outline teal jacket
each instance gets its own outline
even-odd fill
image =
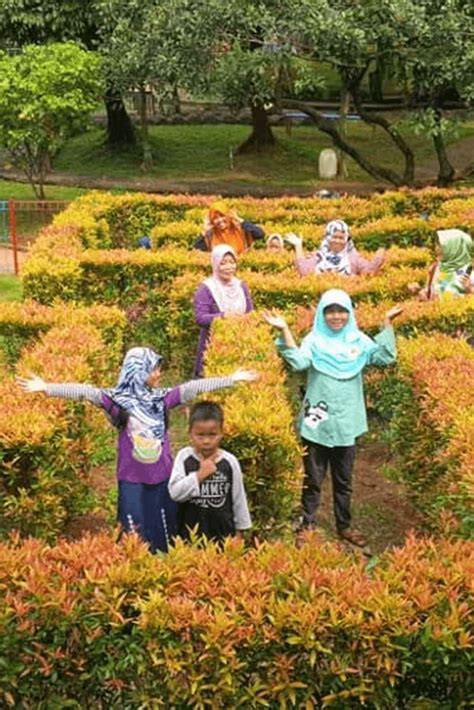
[[[308,371],[305,398],[298,422],[299,432],[304,439],[329,447],[354,445],[356,438],[368,430],[366,409],[364,398],[362,372],[347,380],[333,378],[314,369],[310,353],[303,343],[301,347],[287,347],[280,336],[277,340],[278,350],[294,371]],[[396,344],[393,328],[391,326],[382,330],[374,339],[378,347],[371,353],[367,364],[381,366],[393,364],[396,360]]]

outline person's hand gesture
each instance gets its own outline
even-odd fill
[[[303,242],[303,241],[302,237],[294,233],[287,233],[285,234],[284,235],[284,239],[291,245],[295,247],[300,246],[302,246]]]
[[[46,382],[41,378],[33,374],[30,378],[17,378],[17,382],[24,391],[29,393],[42,392],[46,390]]]
[[[204,459],[200,462],[200,466],[198,472],[198,477],[199,481],[202,481],[209,477],[213,475],[217,469],[215,460],[216,456],[215,455],[210,458]]]
[[[385,326],[389,326],[391,325],[393,320],[399,316],[403,311],[403,307],[399,306],[395,306],[386,312],[385,317]]]
[[[283,316],[274,311],[270,312],[271,311],[264,311],[263,316],[264,320],[271,326],[276,328],[280,330],[283,330],[288,326]]]
[[[253,370],[249,370],[239,369],[232,374],[231,377],[234,383],[241,382],[251,382],[259,379],[260,376],[258,372]]]

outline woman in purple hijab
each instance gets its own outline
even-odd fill
[[[201,378],[203,370],[203,358],[209,340],[211,325],[214,319],[242,315],[254,309],[248,286],[243,282],[236,278],[237,262],[235,251],[229,245],[221,244],[214,248],[211,254],[212,276],[208,278],[199,286],[194,295],[194,307],[195,321],[200,327],[200,332],[195,365],[195,375]]]

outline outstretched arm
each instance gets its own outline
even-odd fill
[[[101,398],[102,390],[91,385],[75,383],[70,383],[58,384],[48,383],[38,376],[34,375],[30,378],[18,378],[17,381],[24,391],[30,393],[42,392],[49,396],[78,401],[89,401],[97,406],[102,406]]]
[[[234,386],[237,382],[253,382],[259,378],[258,372],[246,370],[238,370],[231,375],[226,377],[219,377],[199,379],[189,381],[179,386],[180,394],[180,399],[182,403],[190,402],[200,394]]]
[[[372,259],[366,259],[359,254],[355,248],[350,253],[351,268],[354,274],[376,274],[382,267],[386,257],[386,250],[383,248],[379,248]]]

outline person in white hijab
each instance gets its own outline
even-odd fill
[[[248,286],[235,276],[237,268],[237,258],[234,249],[225,244],[221,244],[213,249],[211,254],[212,276],[208,278],[199,286],[194,295],[194,309],[195,321],[201,327],[196,356],[195,371],[196,376],[202,376],[204,354],[209,340],[211,324],[215,318],[243,315],[254,309]]]
[[[282,236],[278,233],[271,233],[266,242],[266,247],[267,251],[274,254],[278,254],[284,252],[285,248],[284,247],[284,241]]]
[[[300,275],[305,276],[312,274],[333,273],[344,275],[374,274],[381,269],[385,258],[385,249],[381,248],[375,254],[372,260],[364,259],[357,251],[353,243],[348,225],[342,220],[333,220],[326,225],[324,237],[319,249],[308,255],[304,255],[302,238],[295,234],[286,234],[286,240],[295,247],[295,264]]]

